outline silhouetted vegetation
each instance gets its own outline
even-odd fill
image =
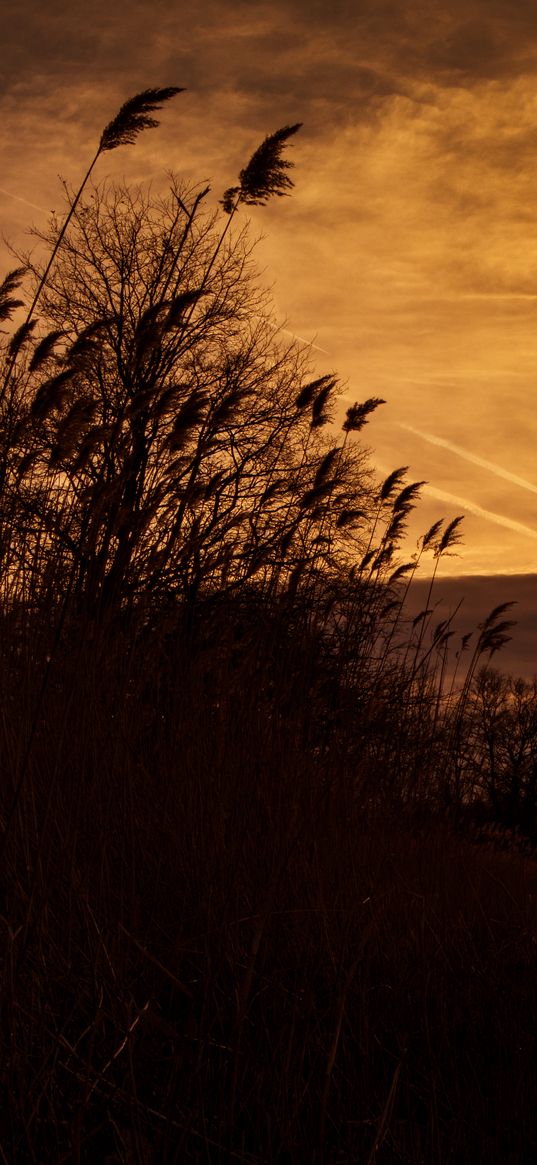
[[[106,127],[90,170],[59,221],[42,234],[50,259],[23,258],[0,287],[0,320],[28,307],[25,320],[4,336],[0,431],[0,732],[2,855],[2,984],[0,1161],[45,1163],[300,1162],[518,1163],[536,1160],[535,888],[537,688],[492,671],[489,663],[510,632],[509,602],[489,613],[472,637],[459,641],[452,621],[434,621],[434,582],[438,567],[459,541],[461,519],[435,522],[406,563],[399,554],[420,489],[400,467],[379,484],[359,435],[382,401],[371,397],[344,409],[336,375],[313,373],[301,347],[278,331],[256,273],[240,208],[290,192],[289,161],[283,153],[300,126],[287,126],[266,138],[216,209],[208,209],[209,191],[172,180],[168,194],[89,180],[98,157],[156,124],[149,114],[180,90],[140,93]],[[415,574],[424,564],[432,578],[426,608],[411,620],[404,605]]]

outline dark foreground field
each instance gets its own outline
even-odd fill
[[[460,839],[447,824],[397,808],[395,795],[374,798],[387,774],[311,742],[313,730],[303,703],[269,698],[245,653],[222,657],[187,652],[170,642],[154,671],[155,647],[84,636],[52,658],[30,752],[26,749],[42,675],[23,669],[24,644],[4,660],[0,729],[2,772],[25,777],[9,829],[1,910],[3,934],[0,1160],[6,1163],[112,1162],[169,1165],[173,1162],[327,1163],[533,1163],[537,1158],[537,864],[518,855],[501,855]]]

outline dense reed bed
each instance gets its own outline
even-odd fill
[[[167,198],[105,183],[86,194],[98,158],[156,124],[150,114],[179,90],[140,93],[108,124],[84,182],[48,235],[49,256],[41,268],[21,261],[0,288],[1,318],[27,313],[4,342],[0,427],[0,766],[2,981],[0,1160],[4,1162],[164,1165],[181,1162],[320,1163],[524,1163],[537,1157],[535,757],[536,691],[489,668],[511,627],[508,602],[486,616],[470,641],[459,641],[454,624],[434,622],[434,576],[459,539],[460,519],[434,524],[407,563],[399,554],[419,488],[400,467],[379,484],[359,434],[382,401],[372,397],[343,409],[335,374],[313,375],[300,349],[277,334],[237,212],[291,190],[287,148],[300,126],[287,126],[265,139],[214,212],[205,209],[209,192],[173,181]],[[410,620],[404,608],[415,573],[425,566],[432,580],[425,610]]]

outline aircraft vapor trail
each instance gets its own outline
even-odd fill
[[[537,538],[537,530],[504,516],[488,510],[466,499],[455,496],[448,492],[429,486],[423,486],[423,492],[433,497],[465,510],[474,515],[523,535]]]
[[[444,448],[458,456],[479,467],[487,470],[496,476],[504,479],[530,492],[537,494],[537,486],[523,478],[510,472],[495,464],[488,461],[441,437],[420,430],[400,421],[397,426],[436,446]]]
[[[8,191],[1,187],[0,188],[0,193],[23,204],[38,210],[48,215],[50,212],[44,208],[38,205]]]
[[[286,328],[282,328],[282,331],[291,336],[297,340],[305,346],[312,348],[327,355],[330,355],[325,349],[317,345],[311,341],[308,341]]]

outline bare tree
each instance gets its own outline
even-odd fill
[[[332,374],[311,380],[301,348],[277,334],[266,293],[258,286],[247,229],[220,228],[220,214],[206,210],[207,190],[186,189],[173,178],[167,197],[154,197],[149,189],[109,185],[95,186],[86,202],[79,200],[41,296],[41,333],[25,341],[16,368],[19,426],[10,444],[10,542],[12,563],[32,562],[40,585],[69,587],[79,607],[95,613],[117,606],[160,601],[165,595],[192,602],[202,592],[228,593],[253,580],[266,591],[310,589],[314,581],[347,568],[364,542],[371,492],[364,450],[348,440],[350,431],[360,429],[379,402],[373,399],[348,411],[341,444],[326,429],[339,389]],[[39,237],[53,244],[57,224]]]
[[[466,760],[467,781],[474,797],[486,808],[496,822],[511,828],[518,827],[534,842],[537,834],[537,684],[505,675],[491,668],[482,668],[476,676],[465,711],[465,730],[467,747]]]

